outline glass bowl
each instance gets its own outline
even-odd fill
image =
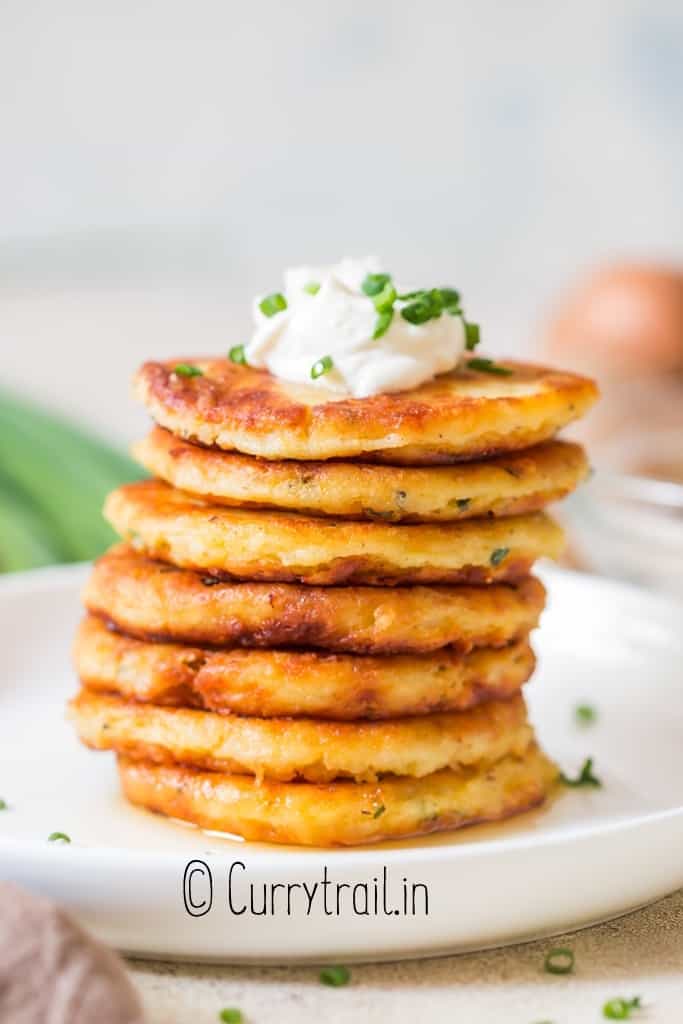
[[[638,476],[598,470],[589,483],[563,504],[561,518],[568,532],[571,559],[578,568],[656,588],[683,598],[683,486],[678,483]]]

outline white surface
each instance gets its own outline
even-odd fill
[[[236,842],[190,829],[127,806],[119,796],[112,758],[82,750],[63,719],[63,702],[76,686],[67,660],[84,569],[64,568],[9,578],[0,584],[0,619],[3,629],[0,680],[0,785],[9,809],[0,815],[0,874],[50,894],[73,909],[82,921],[110,944],[139,954],[242,962],[392,958],[484,947],[574,928],[618,914],[671,892],[683,884],[683,809],[681,798],[683,705],[680,694],[682,608],[628,587],[554,571],[548,574],[552,601],[537,639],[541,668],[529,691],[532,714],[544,746],[572,773],[585,756],[594,754],[603,789],[567,791],[549,807],[504,825],[480,827],[444,838],[357,850],[296,850]],[[386,866],[396,886],[403,876],[429,886],[429,917],[383,917],[325,916],[317,905],[308,918],[299,906],[293,916],[232,916],[226,904],[226,875],[234,860],[246,863],[248,879],[256,885],[320,880],[324,864],[334,882],[368,881]],[[195,856],[209,862],[214,879],[214,902],[208,915],[190,919],[183,906],[182,881],[185,864]],[[601,717],[595,726],[581,729],[573,723],[573,706],[586,699],[597,706]],[[71,846],[47,844],[47,835],[56,829],[72,835]]]

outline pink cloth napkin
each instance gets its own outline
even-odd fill
[[[49,901],[9,883],[0,883],[0,1023],[9,1024],[143,1024],[143,1012],[137,995],[118,956],[85,933],[64,911]]]

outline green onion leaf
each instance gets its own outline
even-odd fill
[[[311,369],[310,374],[311,378],[315,380],[331,371],[334,365],[331,356],[326,355],[314,363]]]
[[[575,717],[578,723],[582,725],[586,725],[593,724],[597,718],[597,711],[594,706],[581,704],[575,708]]]
[[[385,805],[381,804],[375,810],[373,814],[373,819],[378,819],[381,815],[385,813],[386,809]]]
[[[480,342],[480,327],[477,323],[464,322],[466,341],[465,347],[467,351],[473,351]]]
[[[510,376],[514,372],[508,368],[496,363],[490,359],[477,357],[469,360],[466,365],[469,369],[480,372],[503,376]]]
[[[376,340],[384,335],[389,328],[393,320],[394,312],[393,308],[380,312],[377,317],[373,334],[373,340]]]
[[[350,980],[351,974],[348,968],[341,966],[330,966],[322,969],[319,975],[319,979],[322,984],[333,987],[340,987],[346,985]]]
[[[362,282],[361,289],[366,296],[373,297],[379,294],[391,280],[391,275],[384,273],[369,273]]]
[[[271,317],[287,309],[287,302],[284,296],[280,293],[272,293],[261,300],[258,307],[265,316]]]
[[[243,1014],[238,1008],[225,1008],[220,1011],[218,1018],[223,1024],[240,1024],[243,1020]]]
[[[550,950],[546,956],[544,963],[544,968],[547,973],[559,975],[569,974],[573,971],[575,960],[574,953],[570,948],[564,947],[557,947]]]
[[[630,1019],[632,1012],[642,1009],[641,997],[635,997],[629,1000],[622,998],[611,999],[603,1005],[603,1017],[612,1020],[625,1020]]]
[[[229,359],[234,363],[242,365],[247,365],[247,362],[244,345],[238,345],[230,348],[228,355]]]
[[[494,567],[499,566],[509,553],[510,549],[506,547],[502,547],[494,550],[490,557],[490,564]]]
[[[48,837],[48,842],[71,843],[71,839],[67,834],[62,832],[57,831],[51,833]]]
[[[173,373],[180,377],[189,378],[200,376],[203,376],[203,372],[199,367],[185,363],[181,363],[174,366]]]
[[[0,811],[6,810],[9,807],[4,799],[0,799]]]
[[[589,786],[594,787],[602,787],[602,782],[593,773],[592,769],[593,763],[593,758],[587,758],[584,763],[578,775],[573,779],[568,777],[563,773],[560,774],[561,781],[567,786],[575,788]]]
[[[321,286],[319,282],[311,281],[304,285],[303,290],[307,293],[311,295],[316,295],[320,289]]]

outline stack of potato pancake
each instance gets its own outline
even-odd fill
[[[155,479],[124,486],[110,495],[104,513],[124,540],[98,561],[83,597],[88,613],[77,638],[76,662],[83,689],[70,705],[70,716],[87,746],[117,751],[124,794],[134,803],[202,827],[258,840],[309,845],[349,845],[427,833],[516,814],[544,800],[557,772],[536,744],[520,690],[535,668],[529,637],[544,607],[544,586],[530,573],[535,559],[561,552],[562,531],[541,509],[578,485],[589,471],[583,449],[553,436],[590,406],[598,393],[591,381],[575,375],[517,363],[493,364],[493,372],[453,371],[410,391],[359,399],[340,397],[315,386],[294,385],[227,359],[201,359],[192,363],[147,363],[137,375],[136,390],[158,424],[134,452]]]

